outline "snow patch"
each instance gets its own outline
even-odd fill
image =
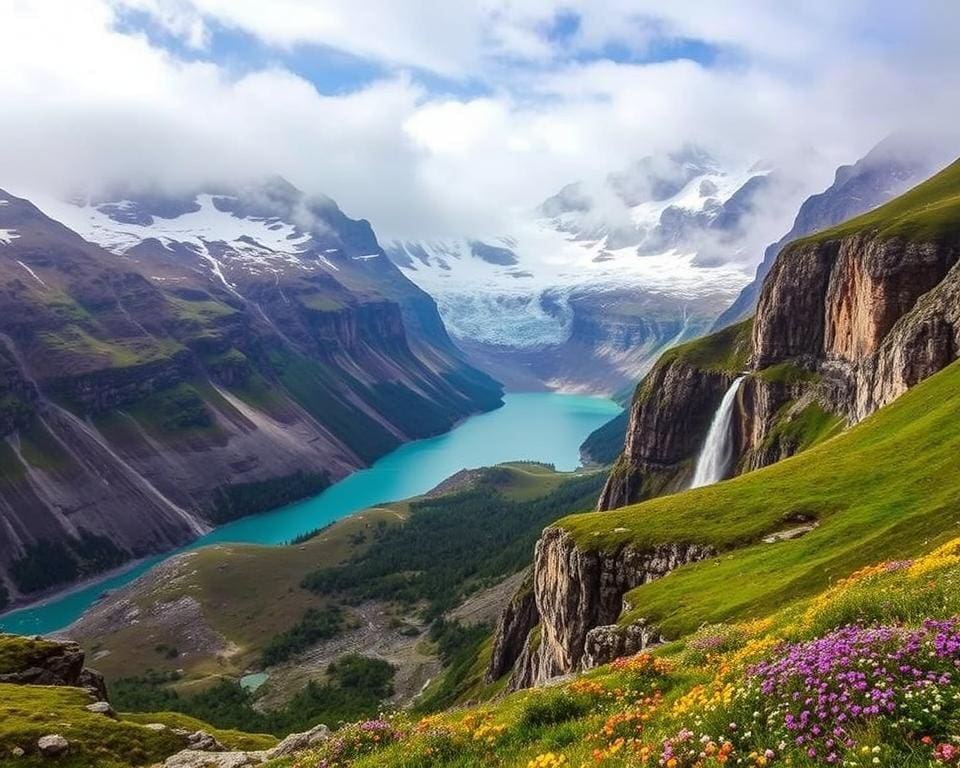
[[[237,267],[259,274],[273,272],[278,268],[293,267],[313,271],[321,265],[331,269],[337,269],[328,259],[307,257],[313,237],[295,225],[274,218],[240,217],[217,208],[211,194],[201,194],[196,199],[198,209],[170,219],[155,217],[150,225],[117,222],[96,207],[85,205],[81,206],[44,196],[33,196],[35,203],[48,215],[92,241],[119,255],[147,240],[153,239],[172,252],[179,247],[188,247],[210,264],[218,278],[231,287],[223,276],[223,267]],[[128,209],[137,204],[127,199],[109,204],[112,209]]]
[[[15,229],[6,229],[0,228],[0,244],[5,245],[10,245],[14,239],[18,239],[20,235]]]

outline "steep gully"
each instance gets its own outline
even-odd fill
[[[706,448],[700,460],[720,464],[728,447],[735,474],[764,466],[806,448],[800,427],[803,414],[813,408],[851,426],[957,358],[960,341],[960,239],[950,236],[916,241],[859,231],[832,238],[801,241],[784,251],[766,279],[750,334],[749,374],[740,377],[735,354],[705,362],[692,355],[667,355],[638,389],[631,411],[624,451],[598,503],[602,511],[703,481],[701,473],[691,474],[697,449],[717,438],[716,450]],[[536,547],[531,595],[504,613],[496,632],[490,679],[512,666],[511,688],[523,688],[599,664],[658,641],[658,631],[642,621],[626,627],[616,625],[627,590],[661,577],[680,566],[713,555],[709,548],[684,543],[639,549],[626,544],[613,551],[582,550],[562,528],[546,528]],[[727,438],[710,435],[712,422]],[[737,333],[728,329],[726,341],[732,343]]]

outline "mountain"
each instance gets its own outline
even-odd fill
[[[770,464],[827,437],[844,424],[855,424],[955,358],[957,229],[952,219],[953,197],[960,188],[960,164],[955,164],[880,208],[793,243],[782,250],[764,283],[755,318],[666,353],[638,389],[632,406],[625,447],[599,504],[606,510],[682,486],[689,480],[693,462],[723,394],[744,369],[750,373],[741,385],[737,402],[736,471],[743,471]]]
[[[495,764],[551,768],[592,763],[607,765],[948,765],[956,762],[960,651],[960,542],[956,531],[960,476],[954,471],[960,444],[960,161],[882,207],[784,248],[764,284],[756,318],[668,351],[637,392],[630,420],[631,437],[638,437],[637,413],[646,409],[653,432],[716,412],[718,398],[739,376],[733,432],[741,473],[730,480],[605,511],[568,515],[547,526],[536,543],[532,569],[506,604],[494,632],[437,620],[429,632],[448,670],[409,710],[327,728],[319,725],[282,742],[227,729],[240,710],[251,724],[276,724],[265,697],[231,693],[223,684],[189,695],[210,725],[181,714],[116,714],[96,687],[90,697],[80,686],[96,680],[76,646],[0,635],[0,750],[32,760],[68,749],[69,758],[122,766],[136,743],[138,763],[165,760],[166,766],[283,764],[296,762],[396,768]],[[176,616],[195,599],[222,600],[236,572],[254,586],[239,596],[247,607],[315,561],[308,552],[328,545],[338,553],[300,584],[361,611],[372,594],[393,596],[408,611],[422,600],[445,603],[455,586],[447,569],[482,580],[507,561],[487,562],[460,537],[445,538],[445,525],[475,527],[477,537],[504,534],[456,511],[469,498],[483,506],[502,492],[488,512],[499,517],[510,499],[544,515],[534,488],[563,496],[565,484],[544,468],[513,465],[452,478],[437,498],[370,510],[371,520],[353,518],[301,545],[269,574],[250,562],[277,556],[259,548],[217,547],[169,563],[179,577],[131,586],[100,618],[114,633],[105,660],[120,666],[141,621],[177,630]],[[345,655],[328,664],[317,624],[303,621],[302,632],[284,632],[282,649],[309,647],[298,663],[326,669],[326,682],[307,689],[290,708],[296,716],[335,701],[359,701],[385,669],[383,660]],[[180,683],[176,673],[144,670],[109,700],[162,705],[188,698],[172,691],[158,698],[150,687]],[[204,617],[241,635],[263,632],[242,608]],[[156,653],[163,668],[187,666],[176,647],[141,640],[140,654]],[[425,538],[443,544],[447,558],[422,561]],[[536,515],[508,514],[510,526],[540,527]],[[394,612],[383,636],[410,630]],[[292,608],[277,598],[257,608],[279,614]],[[588,476],[572,481],[569,503],[591,482]],[[183,636],[203,653],[216,652],[195,635]],[[74,671],[65,676],[58,660],[66,658]],[[682,392],[698,396],[682,408]]]
[[[239,190],[165,196],[155,193],[65,203],[43,199],[41,208],[26,199],[0,192],[0,543],[0,593],[9,598],[30,595],[129,560],[173,548],[226,520],[279,505],[315,492],[408,440],[442,432],[467,414],[499,405],[500,386],[464,362],[446,335],[432,299],[407,281],[384,256],[368,223],[347,218],[328,198],[309,199],[279,179]]]
[[[826,583],[825,567],[839,577],[879,556],[908,556],[954,528],[941,511],[956,506],[956,484],[941,477],[956,450],[957,360],[960,347],[960,159],[936,175],[879,208],[783,248],[764,283],[755,318],[666,352],[638,389],[631,407],[624,451],[609,476],[596,513],[573,516],[547,528],[536,547],[532,589],[523,590],[503,612],[493,653],[499,677],[510,669],[512,687],[527,687],[643,649],[672,628],[688,632],[719,616],[712,606],[731,607],[724,596],[735,581],[741,594],[767,590],[769,606]],[[723,396],[734,387],[736,394],[731,435],[734,480],[669,496],[688,487],[696,457]],[[681,567],[707,559],[714,564],[694,580],[704,594],[686,592],[687,578],[655,590],[641,588]],[[760,548],[798,538],[804,554],[770,561]]]
[[[723,312],[714,324],[713,329],[717,330],[745,319],[753,314],[766,276],[772,268],[780,251],[788,244],[799,238],[830,227],[885,203],[928,177],[951,159],[956,150],[956,142],[939,137],[899,134],[884,139],[853,165],[844,165],[837,169],[833,183],[826,190],[807,199],[800,208],[790,231],[776,242],[766,248],[753,280],[741,292],[734,303]]]
[[[669,155],[644,158],[621,172],[610,174],[597,190],[581,182],[566,186],[499,238],[388,243],[387,254],[408,278],[434,297],[448,329],[472,360],[514,388],[545,387],[610,393],[636,381],[664,348],[702,334],[748,279],[741,264],[781,211],[791,185],[762,166],[726,171],[702,149],[687,146]]]

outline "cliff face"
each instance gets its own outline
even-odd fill
[[[757,268],[755,279],[744,288],[736,300],[716,321],[713,328],[717,330],[748,317],[755,312],[765,279],[774,266],[780,251],[795,240],[843,222],[890,200],[926,178],[952,159],[953,141],[936,137],[892,136],[880,143],[854,164],[838,167],[832,184],[822,192],[807,199],[800,208],[790,231],[777,242],[766,248],[762,262]]]
[[[541,684],[553,677],[574,672],[605,661],[594,632],[593,639],[588,645],[588,638],[596,628],[614,623],[622,611],[624,594],[632,588],[662,577],[680,565],[702,559],[710,555],[709,549],[700,546],[679,544],[642,549],[623,547],[613,552],[591,551],[580,548],[569,533],[559,528],[547,528],[536,545],[533,578],[540,633],[528,639],[518,660],[510,684],[515,689]]]
[[[860,420],[953,360],[957,352],[957,279],[955,266],[960,258],[960,242],[952,237],[923,240],[879,237],[868,231],[804,243],[784,254],[768,278],[759,302],[754,335],[754,368],[761,369],[787,361],[797,361],[817,370],[822,378],[817,394],[829,407],[852,423]]]
[[[287,503],[311,494],[408,440],[438,434],[472,411],[495,407],[500,401],[500,386],[461,360],[442,328],[434,304],[381,256],[369,225],[348,220],[336,209],[322,209],[332,227],[322,229],[327,240],[281,256],[248,238],[233,245],[145,240],[122,254],[109,252],[48,217],[28,201],[0,192],[0,227],[12,236],[0,244],[5,258],[0,263],[0,610],[8,597],[18,600],[138,557],[171,549],[230,519]],[[197,255],[202,246],[216,268]]]
[[[708,430],[713,416],[724,394],[745,362],[748,350],[749,324],[740,324],[708,338],[673,349],[664,355],[639,386],[631,405],[623,452],[614,467],[600,497],[597,509],[604,510],[624,506],[667,491],[681,488],[692,476],[694,461]]]
[[[639,388],[631,409],[624,447],[600,499],[598,509],[612,509],[681,487],[723,393],[737,371],[750,370],[738,393],[734,438],[738,472],[756,469],[789,456],[830,434],[841,422],[853,425],[952,361],[957,355],[957,263],[960,258],[960,231],[949,203],[960,184],[960,167],[956,163],[927,182],[882,207],[831,230],[786,246],[765,280],[745,355],[735,350],[736,325],[664,355]]]
[[[599,509],[615,508],[676,487],[700,445],[722,394],[738,371],[746,373],[735,404],[734,438],[738,473],[779,461],[860,420],[958,358],[960,338],[960,161],[910,192],[873,212],[784,248],[765,281],[753,323],[728,329],[666,353],[639,387],[631,409],[624,450],[603,491]],[[581,550],[568,531],[550,527],[536,545],[534,587],[539,630],[530,632],[511,679],[514,687],[530,686],[643,648],[658,639],[656,629],[643,621],[618,627],[624,593],[632,587],[665,575],[677,566],[710,556],[710,550],[679,543],[647,550],[632,547],[630,530],[618,528],[623,542],[613,553]],[[642,615],[642,606],[632,606],[634,615]]]

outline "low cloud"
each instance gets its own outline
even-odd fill
[[[903,9],[893,2],[806,3],[791,9],[757,0],[718,5],[616,0],[451,3],[439,0],[364,2],[278,0],[269,4],[231,0],[67,0],[40,3],[0,0],[5,42],[0,48],[0,103],[5,113],[0,125],[0,186],[62,190],[80,183],[102,186],[141,177],[174,188],[280,173],[306,192],[330,194],[351,216],[370,218],[382,238],[489,237],[505,228],[516,211],[531,209],[566,183],[580,179],[595,182],[639,158],[695,141],[732,166],[768,159],[807,193],[829,184],[836,165],[853,160],[886,134],[913,123],[956,124],[960,92],[960,51],[950,38],[960,19],[956,4],[929,0]],[[233,68],[210,53],[212,36],[222,28],[242,31],[268,48],[310,56],[310,46],[325,46],[379,64],[381,75],[351,92],[329,96],[277,60],[251,71]],[[716,59],[707,65],[688,60],[646,63],[659,40],[679,45],[689,37],[717,49]],[[122,31],[118,22],[131,7],[151,17],[191,53],[156,46],[144,33]],[[483,95],[457,95],[457,84],[469,81]],[[769,226],[775,234],[793,216],[789,210]],[[626,50],[616,61],[601,55],[613,45]],[[565,35],[555,31],[563,18],[576,18]]]

